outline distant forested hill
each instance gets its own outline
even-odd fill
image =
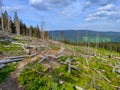
[[[120,32],[102,32],[98,31],[84,30],[57,30],[55,31],[50,31],[48,32],[50,37],[55,40],[61,40],[62,38],[61,37],[65,38],[64,39],[64,40],[72,42],[87,42],[85,41],[93,42],[97,42],[95,41],[100,42],[120,42]]]

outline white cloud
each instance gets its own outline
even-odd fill
[[[86,19],[86,21],[92,21],[97,20],[102,21],[100,20],[111,21],[116,21],[120,20],[120,11],[118,7],[114,5],[110,4],[107,5],[103,7],[100,7],[96,10],[97,11],[93,13],[88,15]]]
[[[84,20],[88,21],[92,21],[97,19],[99,18],[91,15],[90,15]]]
[[[116,21],[120,19],[120,10],[119,6],[116,5],[112,3],[111,5],[110,2],[112,1],[108,0],[104,0],[107,2],[107,1],[110,3],[103,6],[99,6],[98,9],[97,7],[93,13],[89,14],[85,20],[88,21],[92,21],[96,20],[103,21]],[[100,1],[102,0],[98,0],[96,1]],[[116,1],[118,0],[114,0]]]
[[[74,19],[77,15],[71,11],[66,11],[68,12],[64,11],[60,11],[62,12],[58,12],[58,15],[61,15],[67,17],[69,19]]]
[[[41,10],[47,10],[59,8],[63,8],[68,6],[77,0],[29,0],[30,4],[31,5],[35,8]]]
[[[3,6],[3,10],[6,11],[4,10],[12,12],[24,10],[23,9],[26,7],[22,6]]]
[[[116,8],[117,7],[113,4],[109,4],[104,6],[103,6],[97,9],[101,11],[104,10],[115,10]]]
[[[120,1],[120,0],[90,0],[86,0],[85,4],[83,8],[83,10],[89,9],[89,7],[96,6],[104,6],[110,4],[114,4],[118,2],[119,1]],[[112,6],[107,6],[110,7]]]

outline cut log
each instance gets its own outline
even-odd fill
[[[5,64],[1,64],[0,66],[0,70],[1,69],[5,67]]]
[[[76,90],[84,90],[84,89],[78,86],[75,86]]]
[[[1,59],[0,64],[5,64],[13,62],[21,61],[23,59],[21,58],[17,58],[19,59],[15,59],[11,60],[11,59],[6,60],[2,60]]]
[[[116,86],[111,84],[109,85],[115,88],[118,88],[115,90],[119,90],[120,88],[120,86]]]
[[[118,71],[116,72],[120,74],[120,70],[116,70]]]
[[[43,62],[47,57],[48,59],[48,56],[45,57],[39,61],[39,63]]]
[[[68,63],[68,73],[71,73],[71,60],[69,58]]]
[[[89,65],[88,58],[86,58],[86,64]]]
[[[80,71],[80,68],[79,67],[71,66],[71,68],[75,70]]]
[[[41,47],[43,46],[38,46],[25,44],[21,43],[13,42],[11,43],[14,44],[25,46],[29,48],[34,48]]]
[[[70,57],[66,59],[68,60],[65,61],[66,65],[70,59]]]
[[[26,48],[22,45],[23,50],[28,54],[32,53],[29,51],[31,50]]]
[[[110,83],[111,81],[106,77],[99,71],[95,68],[93,69],[101,76],[108,82]]]
[[[56,58],[56,56],[54,55],[46,55],[47,57]]]
[[[63,53],[65,49],[66,48],[62,47],[61,48],[57,53],[58,55]]]
[[[55,58],[58,59],[64,56],[65,55],[59,55]]]
[[[29,57],[33,57],[37,55],[37,53],[30,55],[25,55],[12,57],[7,57],[4,59],[13,59],[24,58]]]
[[[22,45],[27,46],[28,44],[19,43],[15,42],[12,42],[12,44]]]

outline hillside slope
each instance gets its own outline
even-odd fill
[[[54,31],[49,31],[49,34],[52,39],[57,40],[61,40],[61,35],[62,33],[64,37],[64,41],[65,40],[72,42],[77,42],[78,39],[78,42],[86,42],[84,41],[97,42],[95,41],[99,42],[97,41],[102,42],[120,42],[120,32],[103,32],[97,31],[83,30],[58,30]]]

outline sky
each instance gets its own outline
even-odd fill
[[[23,22],[28,26],[32,25],[35,26],[39,25],[40,27],[42,18],[43,16],[45,23],[45,30],[86,30],[105,31],[115,31],[120,32],[120,0],[2,0],[3,10],[6,10],[11,18],[13,19],[14,15],[14,13],[16,10],[19,17],[19,19]]]

